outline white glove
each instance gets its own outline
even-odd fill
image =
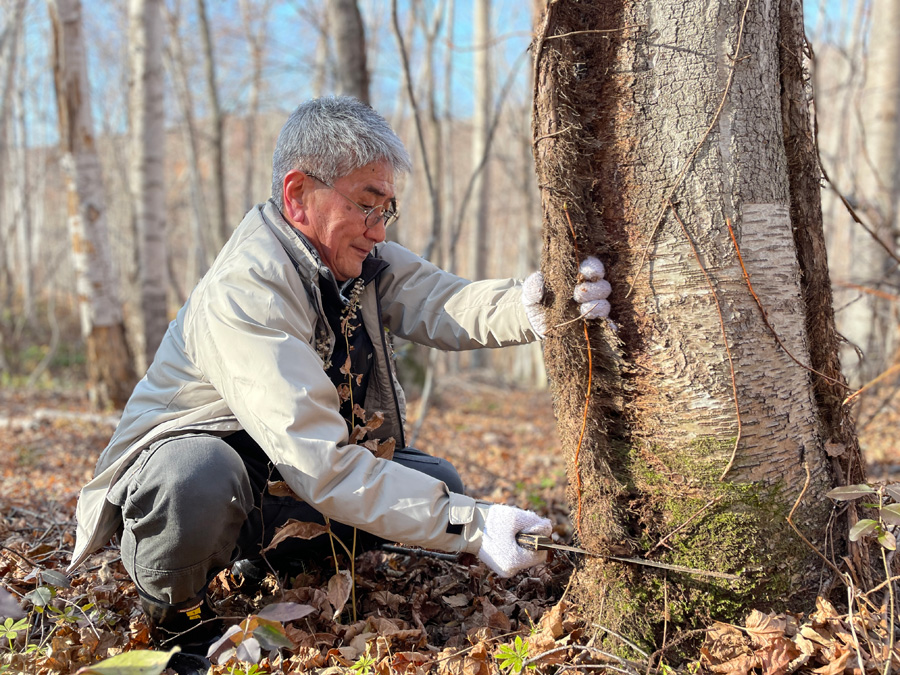
[[[611,293],[611,285],[604,279],[605,269],[603,263],[595,257],[590,256],[581,263],[579,271],[585,281],[576,285],[573,294],[574,301],[580,304],[580,314],[586,319],[608,318],[611,306],[607,299]]]
[[[604,279],[605,267],[599,259],[590,255],[579,265],[579,273],[586,281],[576,285],[572,297],[579,306],[580,314],[586,319],[608,318],[611,307],[607,299],[611,293],[611,285]],[[529,321],[534,331],[543,339],[546,335],[546,324],[544,310],[541,304],[545,290],[543,275],[539,270],[526,278],[522,285],[522,301]]]
[[[549,536],[553,530],[550,520],[540,517],[536,513],[501,504],[492,504],[487,512],[481,547],[477,555],[486,565],[503,578],[510,577],[522,570],[532,567],[545,561],[547,556],[547,551],[531,551],[523,548],[516,543],[515,536],[520,532]]]
[[[541,272],[537,271],[532,274],[525,279],[522,285],[522,301],[529,321],[534,331],[543,339],[546,333],[546,326],[544,310],[540,303],[544,295],[545,289],[543,276]]]

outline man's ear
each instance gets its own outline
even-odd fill
[[[296,226],[306,222],[305,201],[306,174],[298,170],[291,170],[285,176],[283,180],[283,215],[292,225]]]

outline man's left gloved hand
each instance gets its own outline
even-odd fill
[[[550,520],[540,517],[536,513],[501,504],[492,504],[487,512],[482,542],[478,556],[485,564],[502,577],[510,577],[522,570],[532,567],[546,560],[546,551],[532,551],[519,546],[515,540],[516,535],[522,532],[547,536],[551,535],[552,527]]]
[[[579,265],[579,273],[585,280],[574,287],[573,300],[579,304],[580,313],[586,319],[608,318],[611,307],[607,299],[611,293],[611,285],[604,279],[605,267],[599,259],[590,255]],[[532,327],[542,338],[546,336],[547,329],[544,316],[544,311],[540,304],[545,291],[543,275],[539,270],[528,277],[523,281],[522,301]]]

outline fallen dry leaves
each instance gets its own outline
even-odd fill
[[[365,662],[375,675],[491,675],[499,672],[500,655],[511,649],[517,636],[527,647],[527,668],[540,672],[603,672],[602,667],[638,674],[633,663],[617,662],[593,646],[598,633],[562,599],[571,565],[564,557],[508,580],[497,578],[471,556],[445,561],[411,550],[399,553],[374,551],[358,556],[354,567],[357,619],[353,618],[349,565],[344,557],[336,570],[333,559],[288,578],[267,577],[259,591],[245,594],[230,573],[222,572],[211,584],[212,600],[238,636],[263,627],[288,645],[272,652],[262,644],[246,644],[243,654],[259,655],[261,672],[336,674]],[[68,579],[64,574],[73,544],[75,500],[114,428],[104,416],[80,417],[87,403],[77,396],[45,392],[26,395],[0,391],[0,413],[9,419],[0,429],[0,573],[9,596],[0,595],[4,617],[21,604],[27,629],[0,638],[0,673],[67,673],[125,651],[150,648],[150,637],[133,587],[113,546],[102,550]],[[423,428],[419,448],[454,461],[473,496],[535,509],[552,520],[563,539],[571,536],[565,497],[565,476],[547,395],[470,385],[442,391]],[[882,672],[891,649],[885,616],[873,607],[857,611],[850,619],[822,600],[810,616],[751,613],[743,626],[711,625],[696,660],[679,668],[685,672],[750,674],[815,673],[823,675],[858,672]],[[220,645],[222,655],[237,654],[241,637],[231,637]],[[233,662],[213,666],[213,674],[240,672]],[[36,408],[67,411],[63,414],[34,414]],[[297,525],[299,537],[319,535]],[[893,646],[894,667],[900,669],[900,656]]]

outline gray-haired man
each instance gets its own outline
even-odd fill
[[[542,560],[542,555],[519,548],[513,539],[519,531],[550,533],[550,522],[526,510],[479,502],[464,494],[459,476],[450,464],[403,446],[404,396],[394,376],[385,328],[405,339],[448,351],[519,344],[542,337],[531,321],[539,292],[523,299],[522,284],[511,279],[470,282],[443,271],[395,243],[385,243],[385,228],[397,217],[394,176],[410,171],[409,158],[399,139],[376,112],[350,97],[314,99],[298,107],[283,128],[273,157],[273,199],[251,209],[170,326],[148,372],[135,389],[116,432],[98,462],[96,476],[81,492],[73,567],[119,532],[123,562],[138,588],[145,611],[157,632],[183,633],[179,641],[203,641],[193,624],[210,615],[204,599],[209,578],[238,558],[252,558],[286,519],[329,520],[379,538],[446,551],[475,553],[499,574],[509,576]],[[400,447],[391,461],[350,440],[352,428],[377,412],[385,421],[366,438]],[[282,478],[303,502],[265,494],[266,480]],[[610,291],[604,282],[578,299],[595,304]]]

